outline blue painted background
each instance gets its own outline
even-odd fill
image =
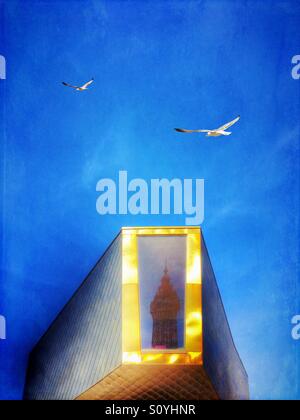
[[[0,296],[0,313],[6,315],[8,340],[0,342],[0,398],[21,398],[28,353],[123,225],[179,225],[185,223],[185,217],[149,216],[99,216],[96,211],[96,182],[103,177],[116,178],[119,170],[128,170],[130,178],[204,178],[206,182],[204,233],[236,343],[249,375],[252,398],[299,398],[299,342],[291,340],[291,317],[300,312],[299,297],[299,128],[300,82],[291,78],[291,58],[300,52],[300,5],[298,0],[267,1],[214,0],[192,1],[117,1],[3,0],[1,4],[1,52],[7,59],[7,81],[0,81],[1,102],[5,112],[1,143],[2,193],[2,254]],[[226,122],[240,114],[241,118],[231,137],[215,139],[181,135],[172,131],[175,126],[213,128]],[[81,94],[63,87],[60,82],[83,83],[92,77],[96,80],[91,90]]]

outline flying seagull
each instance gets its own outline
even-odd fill
[[[216,129],[210,130],[190,130],[178,128],[175,128],[176,131],[182,133],[207,133],[207,136],[210,136],[217,137],[222,135],[227,136],[231,135],[233,133],[226,131],[229,127],[230,127],[236,123],[240,120],[240,116],[239,116],[232,121]]]
[[[88,82],[82,86],[74,86],[64,82],[62,82],[64,86],[65,86],[75,89],[77,91],[83,91],[87,90],[90,85],[94,82],[94,78],[92,79]]]

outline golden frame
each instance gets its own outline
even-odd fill
[[[201,230],[197,227],[163,227],[135,228],[122,228],[122,344],[123,364],[184,364],[203,365],[202,311],[202,284],[201,239]],[[137,244],[139,236],[164,236],[185,236],[187,240],[186,294],[185,333],[185,347],[183,351],[155,352],[157,351],[146,352],[142,351],[141,341],[138,262],[138,248]]]

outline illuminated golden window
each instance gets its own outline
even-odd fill
[[[122,326],[123,348],[123,364],[202,364],[202,322],[201,289],[201,249],[200,228],[123,228],[122,234],[123,273],[122,278]]]

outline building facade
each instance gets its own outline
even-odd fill
[[[211,399],[240,400],[249,398],[248,377],[234,344],[210,260],[200,228],[124,228],[34,349],[29,362],[24,398],[30,400],[88,400],[93,399],[116,400],[136,399],[163,400],[204,400]]]

